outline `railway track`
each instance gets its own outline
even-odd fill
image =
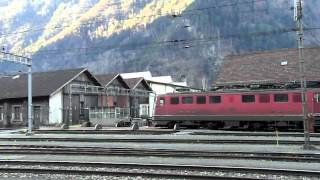
[[[149,130],[143,130],[135,131],[124,129],[126,130],[119,130],[115,129],[109,130],[101,129],[103,130],[93,130],[95,129],[87,130],[72,130],[68,129],[70,130],[35,130],[34,133],[37,134],[117,134],[144,135],[155,135],[170,134],[175,133],[180,131],[175,131],[171,129]],[[17,133],[26,133],[23,131],[19,132]]]
[[[246,139],[194,139],[154,139],[128,138],[114,138],[110,139],[104,138],[70,138],[58,137],[54,138],[34,137],[9,137],[7,138],[0,138],[0,141],[31,141],[62,142],[90,142],[105,143],[109,142],[116,143],[122,142],[123,143],[172,143],[177,144],[181,143],[188,144],[263,144],[261,145],[270,144],[295,145],[300,145],[304,144],[304,141],[296,140],[279,140],[273,139],[275,140],[258,139],[254,140]],[[311,141],[311,145],[320,145],[320,141]]]
[[[278,135],[280,137],[304,137],[304,133],[286,132],[280,132],[276,134],[276,132],[257,132],[235,131],[220,131],[216,132],[212,131],[190,131],[186,130],[176,131],[168,129],[163,130],[163,129],[159,130],[141,130],[137,131],[127,130],[77,130],[41,130],[33,131],[37,134],[118,134],[151,135],[171,134],[175,133],[184,132],[191,134],[189,135],[197,135],[218,136],[260,136],[273,137]],[[320,137],[320,133],[310,133],[310,137]]]
[[[203,166],[181,165],[150,164],[140,164],[116,163],[78,162],[44,161],[21,161],[11,160],[9,161],[0,161],[0,173],[26,173],[43,174],[86,175],[115,176],[141,177],[156,178],[185,179],[251,179],[269,179],[270,174],[274,177],[281,176],[288,176],[290,180],[290,176],[318,178],[320,177],[320,171],[291,170],[289,169],[278,169],[260,168],[240,167],[216,166]]]
[[[187,151],[168,149],[149,149],[127,148],[113,148],[91,147],[79,147],[57,146],[53,146],[21,145],[0,145],[0,154],[31,154],[36,155],[43,154],[58,155],[93,156],[142,156],[165,157],[185,158],[226,159],[233,159],[260,160],[277,161],[300,162],[305,162],[309,163],[313,162],[317,163],[320,162],[320,154],[312,153],[307,154],[305,153],[289,153],[281,152],[283,153],[267,152],[248,152],[236,151],[232,152],[210,151]]]

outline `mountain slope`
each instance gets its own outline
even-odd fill
[[[98,73],[124,72],[150,70],[156,75],[172,74],[177,80],[186,78],[193,85],[200,86],[202,82],[211,81],[219,68],[223,55],[233,53],[241,53],[282,48],[288,48],[295,47],[295,33],[290,31],[294,26],[292,5],[290,0],[259,0],[255,1],[241,0],[141,0],[18,0],[10,1],[0,0],[0,16],[1,34],[0,42],[8,51],[19,54],[31,53],[35,64],[35,70],[42,70],[66,68],[85,66]],[[320,2],[313,0],[305,2],[305,27],[316,27],[320,16],[317,10],[320,6]],[[314,45],[319,43],[317,31],[306,32],[306,45]]]

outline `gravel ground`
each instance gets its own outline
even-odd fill
[[[72,175],[51,174],[50,175],[46,174],[39,174],[21,173],[0,173],[0,179],[11,180],[57,180],[65,179],[68,180],[119,180],[117,179],[126,180],[143,180],[147,178],[140,177],[136,177],[116,176],[100,176],[94,175],[90,176]]]
[[[319,177],[290,176],[275,175],[257,174],[240,173],[219,171],[213,171],[211,172],[205,171],[169,170],[150,169],[152,168],[144,169],[117,168],[107,167],[102,168],[90,167],[73,167],[65,166],[67,167],[55,166],[30,166],[6,165],[0,167],[13,168],[19,168],[56,169],[86,170],[95,171],[100,171],[123,172],[153,173],[166,174],[172,174],[193,175],[212,176],[231,177],[254,178],[258,179],[293,180],[297,179],[302,180],[300,179],[307,180],[315,180],[319,178]],[[90,176],[76,175],[47,174],[42,174],[20,173],[0,173],[0,177],[6,179],[35,179],[33,180],[42,179],[100,179],[158,179],[162,179],[160,178],[133,177],[119,176],[102,176],[94,175]]]

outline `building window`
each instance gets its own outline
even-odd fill
[[[182,97],[182,104],[193,104],[193,97]]]
[[[294,93],[292,97],[293,98],[293,102],[297,103],[301,103],[302,102],[302,98],[300,93]]]
[[[170,100],[171,104],[179,104],[179,97],[171,97],[171,102]]]
[[[270,101],[270,95],[268,94],[260,94],[259,97],[259,102],[262,103],[269,103]]]
[[[206,97],[204,96],[197,96],[197,104],[206,104]]]
[[[13,120],[16,121],[22,121],[21,106],[13,106]]]
[[[159,103],[160,106],[164,106],[165,104],[165,98],[160,98]]]
[[[288,94],[274,94],[274,101],[277,102],[288,102]]]
[[[209,99],[209,103],[212,104],[216,104],[221,103],[221,96],[210,96]]]
[[[245,103],[254,103],[255,101],[255,96],[253,95],[242,95],[242,102]]]
[[[3,108],[4,107],[0,106],[0,121],[1,121],[4,119],[3,115],[4,117],[3,113],[4,115]]]

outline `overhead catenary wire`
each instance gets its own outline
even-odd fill
[[[144,49],[149,47],[151,48],[156,47],[160,45],[166,47],[164,46],[172,47],[181,45],[185,44],[187,45],[191,43],[197,42],[204,43],[215,41],[219,39],[240,38],[244,36],[267,36],[277,34],[291,33],[296,32],[296,28],[286,28],[282,29],[268,31],[257,32],[242,34],[232,34],[216,36],[208,38],[199,38],[187,39],[177,40],[161,41],[150,43],[139,43],[120,45],[106,45],[96,46],[81,48],[71,48],[43,50],[38,51],[35,55],[42,55],[40,54],[48,55],[59,56],[67,54],[77,53],[73,56],[84,55],[90,55],[92,54],[106,51],[120,48],[124,48],[122,50],[130,51],[131,50]],[[319,30],[320,27],[313,27],[309,28],[303,29],[306,31]],[[180,48],[185,49],[185,46]],[[196,45],[191,46],[195,47]]]

